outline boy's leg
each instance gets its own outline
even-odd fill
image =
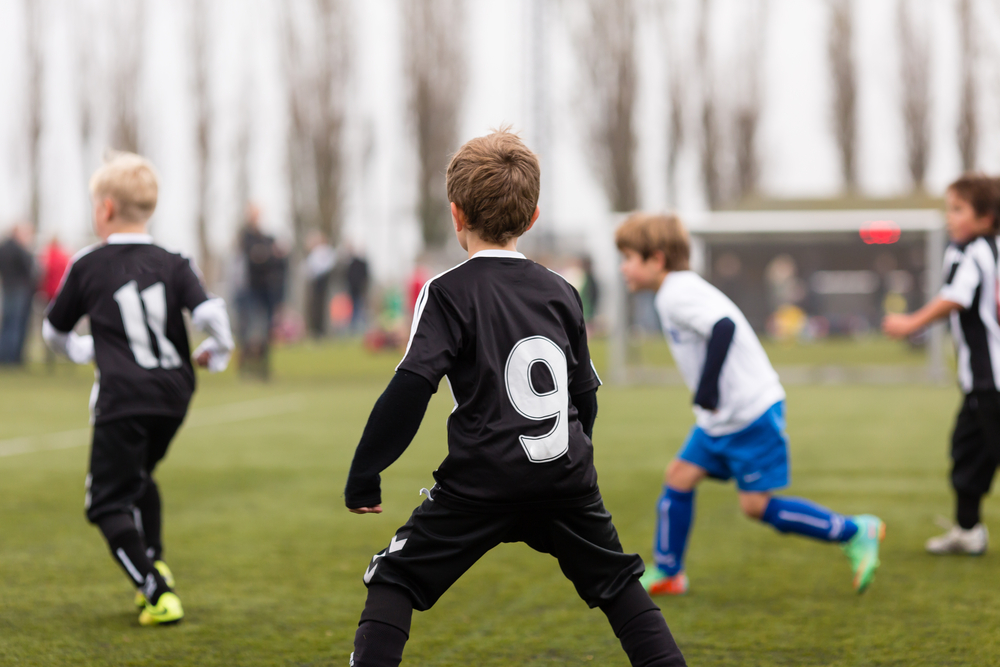
[[[148,433],[139,420],[126,418],[95,426],[92,446],[87,498],[87,518],[101,530],[113,556],[135,585],[154,606],[161,596],[170,589],[146,552],[146,545],[141,536],[133,512],[136,499],[144,495],[144,470],[147,456]]]
[[[668,577],[672,577],[684,571],[684,556],[693,519],[695,491],[696,486],[707,474],[706,469],[679,458],[672,461],[666,472],[663,491],[658,501],[658,518],[654,538],[654,559],[657,570]],[[655,571],[646,576],[657,576]]]
[[[951,481],[956,493],[956,519],[960,527],[966,531],[981,523],[981,499],[990,491],[997,467],[1000,463],[1000,395],[996,392],[975,392],[967,397],[963,411],[968,407],[972,420],[967,418],[969,428],[961,429],[957,423],[952,449],[953,467],[951,473]]]
[[[671,633],[659,609],[642,586],[634,579],[614,600],[601,606],[633,667],[679,667],[687,664]]]
[[[849,541],[858,532],[858,526],[852,518],[840,514],[805,499],[793,497],[773,496],[767,492],[752,492],[740,491],[739,496],[741,507],[746,514],[772,526],[780,532],[797,534],[823,541],[840,543]]]
[[[144,493],[134,502],[137,513],[137,524],[147,548],[147,555],[155,562],[163,558],[162,532],[162,510],[161,499],[157,483],[153,477],[153,471],[165,455],[170,444],[183,420],[170,417],[150,416],[143,419],[143,425],[149,435],[149,443],[146,460],[143,469]]]
[[[374,584],[369,587],[365,609],[362,613],[354,643],[354,651],[351,657],[351,665],[359,667],[395,667],[400,664],[404,647],[409,635],[413,608],[413,604],[406,590],[397,586],[380,584]]]

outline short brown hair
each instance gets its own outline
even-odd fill
[[[502,127],[490,134],[470,140],[461,147],[452,158],[447,171],[447,192],[449,200],[458,206],[464,214],[468,228],[476,232],[486,242],[504,245],[512,238],[521,236],[529,227],[538,201],[540,189],[540,168],[538,158],[509,127]]]
[[[118,207],[118,215],[127,220],[138,222],[148,219],[156,208],[158,196],[158,179],[155,169],[147,159],[134,153],[124,152],[115,152],[108,155],[104,164],[95,171],[90,180],[89,187],[93,197],[109,197],[114,200]]]
[[[978,173],[966,173],[946,188],[972,207],[976,215],[980,217],[992,214],[993,220],[993,229],[997,230],[1000,225],[1000,180]]]
[[[638,253],[645,259],[649,259],[655,252],[662,252],[664,259],[664,269],[668,271],[689,270],[690,244],[688,233],[678,217],[672,214],[653,214],[637,212],[630,215],[616,230],[615,241],[619,251],[631,250]]]

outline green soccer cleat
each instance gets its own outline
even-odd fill
[[[857,533],[847,542],[840,546],[850,560],[854,575],[853,584],[854,588],[859,594],[864,592],[872,582],[876,571],[880,565],[879,554],[880,543],[884,539],[885,531],[885,524],[878,517],[871,515],[859,515],[852,518],[858,528]]]
[[[175,585],[175,581],[171,571],[165,562],[161,560],[156,560],[154,565],[170,588],[173,589]],[[134,603],[137,608],[142,609],[146,606],[147,601],[144,594],[140,591],[136,591],[134,599]]]
[[[688,589],[688,580],[685,572],[680,572],[672,576],[668,575],[654,565],[653,567],[647,569],[640,579],[640,583],[650,596],[659,595],[682,595],[687,593]]]
[[[174,592],[166,592],[161,595],[159,600],[156,605],[147,603],[139,616],[139,625],[146,626],[163,625],[177,623],[183,618],[184,614],[180,599]]]

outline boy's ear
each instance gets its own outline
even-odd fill
[[[667,270],[666,263],[665,255],[663,251],[657,250],[650,255],[650,259],[656,262],[662,270]]]
[[[531,229],[537,220],[540,214],[540,208],[536,205],[534,212],[531,217],[528,225],[524,232],[525,233]]]
[[[451,202],[450,205],[453,222],[456,232],[461,232],[467,225],[467,221],[464,213],[456,203]]]

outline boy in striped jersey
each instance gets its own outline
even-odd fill
[[[905,338],[936,321],[948,317],[957,354],[959,383],[965,396],[953,430],[951,451],[952,461],[951,482],[956,494],[956,524],[943,535],[927,540],[926,551],[936,554],[958,553],[980,555],[987,549],[988,531],[981,521],[981,499],[989,492],[1000,457],[1000,326],[998,322],[997,268],[998,262],[997,234],[1000,188],[995,180],[979,175],[965,175],[952,184],[946,192],[946,225],[951,242],[944,255],[944,284],[936,298],[914,313],[886,315],[882,330],[892,338]]]

